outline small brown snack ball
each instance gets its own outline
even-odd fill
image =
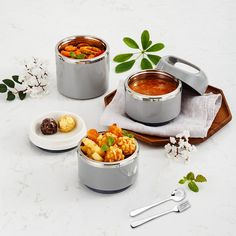
[[[51,118],[47,118],[43,120],[40,127],[41,131],[44,135],[51,135],[57,133],[57,124],[55,120]]]

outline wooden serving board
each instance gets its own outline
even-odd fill
[[[192,144],[198,144],[203,142],[213,135],[218,131],[223,128],[226,124],[230,122],[232,118],[231,112],[227,103],[226,99],[222,90],[218,88],[209,85],[207,89],[207,93],[211,92],[215,94],[219,94],[219,92],[222,96],[222,104],[220,109],[216,116],[214,121],[213,121],[212,125],[209,130],[208,133],[207,137],[203,138],[190,138],[189,142]],[[169,142],[169,137],[162,137],[149,135],[138,133],[134,131],[129,130],[129,132],[133,134],[135,138],[146,143],[153,145],[159,146],[163,146]],[[107,106],[112,100],[116,92],[116,90],[104,97],[105,106]]]

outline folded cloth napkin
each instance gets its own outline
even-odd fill
[[[119,84],[117,91],[113,99],[109,105],[105,109],[101,117],[100,121],[101,125],[107,126],[114,123],[118,124],[122,128],[145,134],[166,137],[175,136],[187,129],[190,133],[190,137],[199,137],[203,138],[207,136],[208,129],[210,128],[213,121],[215,117],[221,106],[222,100],[221,94],[215,94],[211,93],[200,96],[194,95],[185,90],[182,95],[182,103],[181,112],[179,116],[175,119],[167,124],[160,126],[155,127],[142,124],[134,121],[129,118],[125,113],[125,98],[124,83],[122,80]]]

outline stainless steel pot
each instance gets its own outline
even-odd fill
[[[55,49],[56,53],[56,65],[57,83],[58,91],[65,96],[76,99],[88,99],[96,97],[103,95],[106,91],[108,87],[109,79],[109,48],[107,43],[103,40],[99,38],[92,36],[71,36],[73,37],[68,37],[62,40],[57,44]],[[79,43],[82,42],[86,42],[92,45],[96,46],[105,50],[103,54],[91,59],[74,59],[63,56],[60,52],[60,48],[66,44],[71,42]]]
[[[157,70],[143,70],[128,77],[125,82],[124,87],[125,85],[125,110],[128,116],[134,120],[145,124],[152,125],[160,125],[168,122],[172,120],[178,116],[180,112],[181,108],[181,103],[182,85],[181,81],[177,79],[171,75],[165,72]],[[129,86],[132,82],[145,79],[145,78],[154,79],[158,78],[165,79],[172,79],[178,83],[177,88],[173,91],[167,94],[156,96],[151,96],[138,93],[132,90]]]
[[[138,171],[138,163],[139,147],[136,141],[136,149],[134,153],[130,156],[122,161],[112,162],[100,162],[93,160],[89,158],[80,150],[81,141],[78,148],[78,156],[79,178],[81,183],[85,185],[91,189],[98,192],[107,193],[111,193],[118,192],[124,190],[132,185],[135,181],[137,177]]]

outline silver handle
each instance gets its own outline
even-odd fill
[[[168,214],[172,212],[174,212],[173,208],[172,210],[170,210],[160,214],[148,217],[144,219],[138,220],[131,223],[130,226],[133,228],[135,228],[148,222],[160,217]]]
[[[170,198],[167,198],[167,199],[151,204],[144,207],[133,210],[130,212],[130,216],[131,216],[133,217],[138,215],[154,207],[170,200]]]

